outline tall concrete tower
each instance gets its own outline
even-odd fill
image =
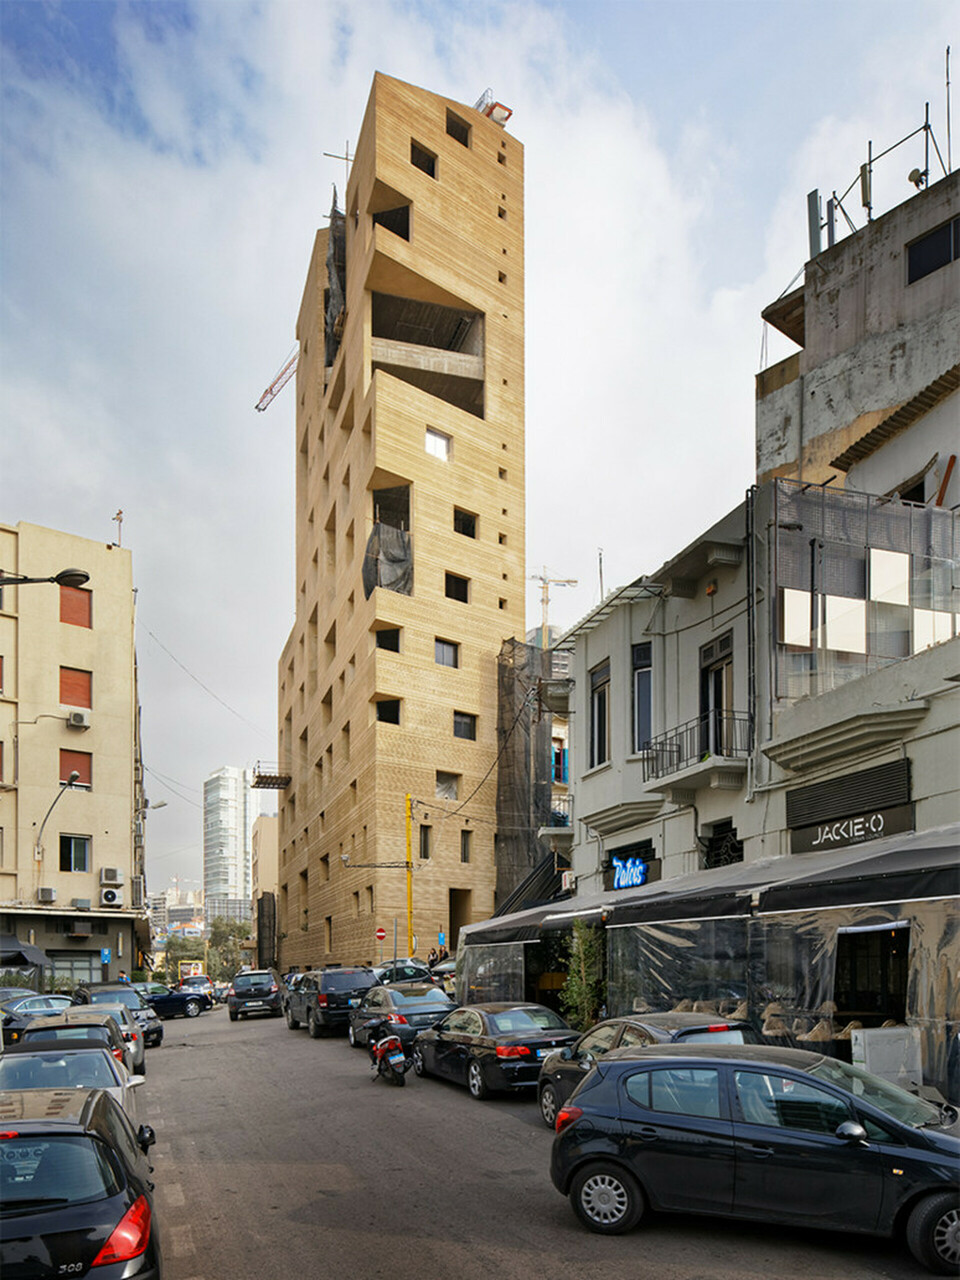
[[[296,621],[279,663],[280,810],[279,927],[283,965],[373,960],[376,928],[399,926],[400,949],[407,950],[406,797],[411,796],[412,928],[423,953],[441,937],[454,946],[460,926],[491,914],[495,883],[498,653],[503,639],[524,634],[523,148],[503,127],[510,112],[493,102],[471,107],[376,74],[343,202],[316,238],[298,321],[296,436]]]
[[[220,916],[241,920],[250,918],[252,886],[252,828],[259,811],[259,799],[251,788],[252,776],[251,771],[223,766],[208,776],[203,788],[203,818],[204,826],[203,849],[204,903],[207,920]]]

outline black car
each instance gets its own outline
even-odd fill
[[[271,1016],[279,1016],[282,1010],[281,1000],[282,980],[276,970],[266,969],[262,970],[249,970],[238,973],[227,990],[227,999],[229,1019],[236,1022],[239,1017],[246,1017],[250,1014],[267,1014]]]
[[[305,1021],[311,1038],[319,1038],[326,1030],[344,1030],[348,1025],[350,1010],[358,1007],[367,990],[379,984],[373,971],[364,967],[331,967],[305,973],[298,985],[287,993],[285,1009],[287,1026],[294,1031]]]
[[[745,1021],[707,1020],[702,1014],[669,1012],[632,1015],[605,1020],[584,1033],[577,1042],[551,1055],[543,1062],[538,1083],[538,1099],[541,1115],[548,1128],[554,1129],[558,1111],[599,1057],[616,1048],[639,1048],[667,1042],[756,1044],[762,1041],[753,1025]]]
[[[432,1027],[456,1006],[439,987],[431,983],[406,982],[397,984],[371,987],[362,998],[358,1006],[349,1010],[348,1038],[351,1045],[365,1047],[369,1040],[367,1030],[371,1023],[385,1018],[400,1039],[405,1052],[409,1054],[418,1032]]]
[[[482,1100],[493,1091],[536,1087],[542,1061],[555,1050],[576,1040],[578,1034],[554,1011],[536,1004],[498,1002],[464,1006],[455,1009],[432,1029],[418,1034],[413,1047],[413,1065],[417,1075],[434,1074],[467,1086],[475,1099]]]
[[[162,1271],[159,1238],[153,1215],[153,1186],[146,1154],[155,1137],[152,1129],[142,1124],[136,1131],[117,1103],[105,1092],[31,1090],[21,1095],[17,1118],[5,1122],[0,1137],[0,1272],[6,1280],[36,1280],[40,1276],[95,1275],[100,1280],[159,1280]]]
[[[62,995],[43,995],[30,993],[5,1000],[0,1007],[0,1026],[2,1026],[2,1040],[4,1045],[11,1045],[16,1043],[28,1023],[38,1018],[55,1015],[71,1005],[71,997]]]
[[[122,1004],[126,1006],[140,1025],[143,1032],[145,1046],[152,1047],[159,1045],[163,1038],[163,1029],[159,1017],[149,1002],[129,983],[102,983],[98,984],[86,984],[76,987],[72,1000],[75,1005]]]
[[[644,1050],[613,1050],[597,1062],[558,1116],[551,1161],[551,1179],[589,1230],[614,1235],[636,1226],[647,1209],[700,1214],[891,1236],[903,1230],[913,1255],[933,1272],[956,1274],[960,1263],[960,1126],[957,1109],[947,1104],[936,1106],[840,1060],[811,1052],[755,1046],[671,1044]]]
[[[175,990],[159,982],[151,981],[132,984],[161,1019],[179,1016],[196,1017],[203,1011],[212,1007],[212,1000],[205,992],[190,990]]]

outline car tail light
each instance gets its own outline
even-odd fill
[[[555,1127],[556,1134],[560,1134],[567,1127],[581,1117],[583,1113],[581,1108],[574,1106],[566,1106],[559,1111],[556,1118]]]
[[[496,1047],[496,1056],[499,1058],[513,1058],[525,1056],[529,1056],[531,1051],[529,1047],[525,1045],[502,1045]]]
[[[730,1028],[728,1024],[715,1024],[707,1027],[707,1032],[721,1032],[728,1031]]]
[[[225,994],[228,996],[233,996],[236,994],[233,986],[231,984],[227,989]]]
[[[276,983],[273,983],[270,988],[270,994],[274,993],[278,991],[278,987]]]
[[[387,1021],[396,1024],[408,1024],[408,1021],[404,1015],[397,1013],[391,1013],[387,1015]]]
[[[122,1049],[114,1048],[112,1050],[113,1055],[118,1061],[123,1062],[124,1060],[124,1054]]]
[[[0,1140],[5,1140],[18,1138],[20,1136],[18,1131],[0,1131]]]
[[[150,1238],[151,1212],[149,1204],[144,1196],[140,1196],[126,1212],[91,1265],[95,1267],[112,1263],[127,1261],[139,1256],[145,1252]]]
[[[322,993],[318,993],[317,998],[317,1003],[319,1007],[327,1007],[328,1003],[328,999],[327,995]]]

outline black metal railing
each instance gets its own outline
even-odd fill
[[[572,823],[573,811],[573,797],[571,793],[552,795],[550,802],[550,810],[546,826],[553,828],[571,827]]]
[[[716,711],[706,713],[648,741],[642,745],[644,781],[656,779],[687,768],[710,757],[733,758],[748,756],[752,743],[752,721],[749,713]]]

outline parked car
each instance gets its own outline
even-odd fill
[[[393,985],[377,985],[368,989],[356,1007],[348,1011],[348,1037],[350,1044],[356,1047],[367,1047],[369,1043],[367,1029],[371,1023],[386,1018],[401,1041],[405,1053],[409,1054],[419,1031],[432,1027],[456,1006],[437,985],[425,983],[402,983]]]
[[[760,1044],[760,1037],[753,1025],[745,1021],[707,1020],[702,1014],[669,1012],[631,1015],[605,1020],[584,1033],[575,1043],[547,1057],[542,1065],[538,1082],[538,1101],[541,1115],[548,1128],[554,1129],[558,1111],[599,1057],[616,1048],[639,1048],[666,1042]]]
[[[102,983],[100,984],[84,984],[74,989],[73,1004],[124,1004],[142,1026],[148,1048],[161,1043],[163,1036],[163,1028],[153,1008],[130,983]]]
[[[132,1073],[133,1069],[133,1055],[131,1047],[125,1041],[119,1025],[111,1014],[91,1009],[86,1017],[68,1021],[65,1013],[39,1019],[25,1027],[18,1043],[24,1045],[42,1040],[71,1041],[98,1040]]]
[[[174,990],[165,984],[150,981],[131,984],[153,1009],[161,1019],[179,1016],[196,1017],[204,1010],[211,1007],[211,1002],[205,993]]]
[[[413,1047],[414,1069],[417,1075],[434,1074],[467,1086],[473,1097],[481,1101],[493,1091],[524,1088],[536,1089],[541,1063],[552,1052],[576,1040],[578,1035],[558,1014],[542,1005],[523,1003],[493,1002],[456,1008],[431,1029],[418,1034]]]
[[[216,998],[216,991],[213,982],[205,975],[189,975],[182,978],[177,986],[177,990],[186,994],[197,994],[207,997],[209,1001],[206,1007],[211,1007]]]
[[[426,964],[412,959],[399,959],[384,964],[373,966],[373,972],[379,982],[386,984],[407,981],[428,982],[435,985],[442,985],[441,979],[435,976]]]
[[[27,995],[36,995],[40,994],[33,989],[23,986],[15,986],[11,987],[0,987],[0,1003],[5,1003],[7,1000]]]
[[[119,1003],[113,1004],[99,1003],[94,1007],[97,1012],[109,1014],[117,1023],[131,1054],[133,1072],[142,1076],[146,1074],[146,1056],[145,1029],[126,1005]],[[74,1006],[64,1012],[62,1018],[66,1023],[83,1024],[88,1020],[91,1006]],[[153,1015],[155,1021],[160,1021]]]
[[[358,1007],[363,997],[371,987],[379,985],[373,970],[363,967],[331,967],[305,973],[299,985],[289,992],[286,1005],[286,1019],[289,1029],[294,1030],[305,1022],[311,1038],[318,1038],[327,1030],[345,1029],[348,1025],[350,1009]]]
[[[288,1003],[290,993],[298,987],[305,975],[305,972],[295,972],[283,976],[283,985],[281,991],[281,1004],[284,1014],[286,1014]]]
[[[113,1098],[104,1090],[60,1092],[33,1090],[17,1096],[21,1104],[0,1135],[0,1274],[6,1277],[94,1275],[102,1280],[134,1275],[139,1280],[159,1280],[161,1269],[159,1234],[153,1211],[153,1184],[146,1154],[156,1135],[147,1124],[135,1128]]]
[[[438,981],[448,995],[455,1000],[456,992],[456,958],[450,958],[435,963],[430,971],[434,981]]]
[[[282,980],[276,970],[248,970],[237,974],[227,992],[229,1018],[232,1022],[251,1013],[279,1016],[282,1012],[281,1001]]]
[[[551,1179],[586,1227],[601,1234],[618,1234],[638,1224],[647,1208],[884,1235],[904,1231],[910,1249],[921,1264],[941,1274],[956,1274],[960,1260],[960,1124],[955,1106],[936,1106],[840,1060],[811,1052],[744,1045],[679,1044],[637,1050],[615,1049],[597,1061],[558,1116],[551,1161]]]
[[[39,1089],[54,1090],[83,1089],[103,1089],[110,1093],[133,1122],[138,1118],[137,1089],[143,1082],[143,1075],[131,1074],[97,1039],[63,1042],[39,1040],[12,1047],[0,1057],[0,1121],[6,1122],[17,1118],[17,1111],[7,1095],[11,1092]]]
[[[71,997],[63,995],[50,995],[28,994],[10,998],[0,1005],[0,1026],[2,1026],[2,1040],[4,1045],[11,1045],[17,1042],[24,1027],[32,1020],[60,1012],[71,1005]]]

